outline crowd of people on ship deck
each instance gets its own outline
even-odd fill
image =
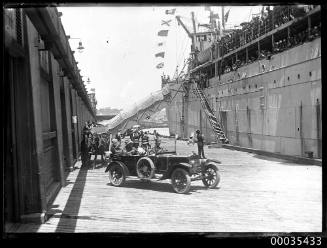
[[[236,49],[241,46],[246,44],[254,40],[260,36],[282,25],[287,22],[299,17],[304,16],[308,12],[312,10],[316,6],[312,5],[294,5],[290,6],[275,6],[272,10],[268,5],[266,8],[266,12],[262,10],[261,16],[254,16],[250,22],[245,22],[241,23],[241,29],[234,30],[234,31],[222,37],[220,41],[218,41],[218,47],[221,47],[221,51],[220,54],[224,55]]]
[[[170,79],[169,75],[167,75],[163,74],[161,77],[163,83],[167,83],[171,80]]]
[[[302,44],[306,42],[311,41],[321,36],[321,22],[317,23],[319,24],[314,25],[311,29],[307,28],[299,31],[291,29],[290,35],[291,36],[276,40],[273,45],[268,49],[262,49],[260,52],[256,51],[256,54],[250,54],[247,63],[244,56],[233,63],[229,63],[225,62],[222,67],[222,74],[227,73],[236,70],[246,64],[250,64],[258,60],[265,59],[270,59],[273,54],[276,54],[288,49]]]
[[[226,62],[224,55],[225,55],[241,46],[246,44],[254,40],[260,36],[292,20],[303,16],[317,6],[313,5],[293,5],[291,6],[275,6],[272,10],[269,6],[264,9],[267,11],[262,11],[261,16],[256,16],[249,22],[241,23],[242,29],[234,30],[230,33],[222,37],[216,44],[214,43],[211,48],[214,54],[215,49],[219,48],[219,54],[223,57],[223,61],[221,69],[222,74],[237,70],[237,68],[261,59],[270,59],[272,55],[314,39],[321,36],[321,21],[314,23],[309,30],[308,26],[304,31],[299,28],[296,29],[290,26],[290,32],[289,37],[280,38],[268,47],[261,47],[260,52],[256,51],[249,52],[247,62],[244,54],[241,58],[235,60]],[[197,60],[195,55],[194,67],[198,65]],[[197,54],[198,50],[194,53]]]

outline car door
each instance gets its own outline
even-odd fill
[[[160,172],[164,172],[168,170],[168,165],[169,157],[165,155],[157,155],[156,162],[157,170]]]

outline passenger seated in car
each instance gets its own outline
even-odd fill
[[[149,143],[149,138],[147,130],[146,133],[145,131],[141,139],[142,144],[141,147],[146,150],[146,151],[150,149],[151,147]]]
[[[130,140],[125,140],[125,151],[127,155],[137,155],[137,149],[133,146],[133,142]]]
[[[122,153],[122,150],[120,144],[117,139],[113,139],[112,141],[111,154],[114,155],[118,155]]]

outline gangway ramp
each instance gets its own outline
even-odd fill
[[[115,133],[120,129],[124,132],[125,130],[130,128],[134,125],[137,124],[148,116],[157,112],[164,108],[166,108],[169,103],[170,99],[170,93],[168,85],[160,90],[152,93],[130,106],[123,110],[117,115],[106,123],[106,130],[110,132]]]

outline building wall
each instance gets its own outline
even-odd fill
[[[49,24],[37,21],[35,11],[22,9],[18,11],[6,9],[5,49],[6,59],[5,69],[6,85],[9,95],[10,108],[8,108],[7,128],[11,134],[7,143],[9,152],[5,172],[6,176],[5,193],[6,222],[44,222],[46,218],[46,212],[60,189],[65,183],[65,171],[71,169],[80,152],[81,131],[85,121],[95,121],[95,114],[89,102],[85,104],[86,92],[81,92],[81,87],[78,88],[78,79],[72,77],[69,69],[62,67],[63,63],[58,56],[54,54],[54,42],[51,38],[51,33],[42,27]],[[21,21],[22,25],[20,36],[22,40],[18,41],[16,13],[20,13],[22,17]],[[77,115],[77,124],[71,124],[73,115]],[[59,20],[58,16],[53,15],[54,11],[50,16]],[[73,135],[74,125],[76,134]],[[40,38],[45,42],[39,42]],[[49,8],[51,12],[54,8]]]

